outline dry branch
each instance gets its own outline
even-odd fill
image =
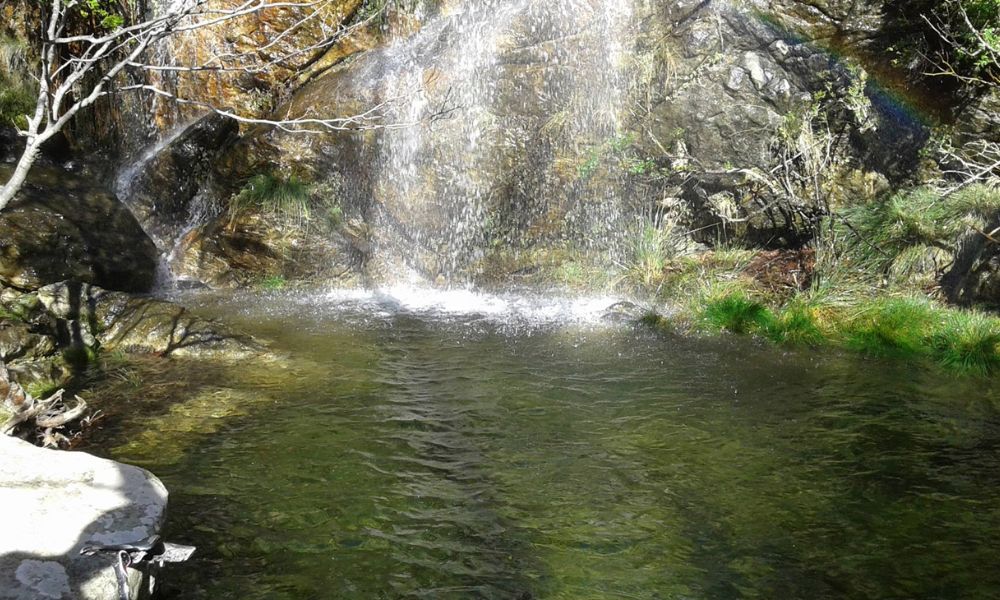
[[[0,424],[0,435],[18,435],[22,437],[31,437],[33,433],[45,446],[56,447],[68,445],[71,440],[58,430],[62,429],[73,422],[85,420],[87,413],[87,402],[75,396],[76,404],[71,407],[64,399],[64,390],[59,390],[46,399],[36,399],[25,391],[11,376],[5,364],[0,360],[0,407],[11,414],[7,420]]]

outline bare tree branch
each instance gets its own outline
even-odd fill
[[[354,33],[371,25],[379,15],[378,11],[349,26],[319,27],[322,38],[288,50],[282,48],[301,28],[318,23],[338,5],[332,0],[243,0],[233,7],[220,6],[213,0],[177,0],[162,12],[105,32],[65,33],[72,18],[83,4],[80,0],[45,0],[48,19],[42,36],[36,80],[38,87],[34,114],[25,116],[26,126],[18,132],[25,138],[25,148],[10,178],[0,189],[0,211],[6,206],[20,188],[39,154],[41,146],[84,109],[101,99],[121,93],[146,93],[182,105],[196,107],[229,117],[241,123],[275,127],[295,134],[410,126],[406,123],[389,123],[387,118],[390,101],[384,101],[358,114],[346,116],[292,115],[264,118],[217,106],[205,98],[191,98],[172,92],[149,80],[137,84],[117,85],[125,73],[189,75],[204,72],[233,72],[260,74],[281,67],[305,55],[315,55]],[[279,34],[252,51],[216,54],[195,64],[179,65],[166,63],[155,51],[164,42],[196,31],[227,26],[240,19],[260,17],[266,14],[292,15],[292,22]],[[277,56],[265,57],[276,48],[282,49]]]

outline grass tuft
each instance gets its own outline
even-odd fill
[[[961,373],[986,376],[996,372],[1000,365],[1000,328],[996,319],[981,314],[960,312],[950,315],[939,330],[931,336],[930,343],[935,360],[948,369]]]
[[[251,178],[241,190],[230,201],[229,209],[231,222],[235,220],[241,213],[251,208],[301,221],[310,219],[311,186],[294,176],[284,178],[268,174],[260,174]]]
[[[912,358],[928,353],[926,341],[941,319],[929,301],[912,298],[905,299],[891,299],[876,301],[870,309],[846,323],[844,332],[846,344],[849,349],[871,356],[879,357]]]
[[[646,225],[634,245],[631,262],[628,271],[628,277],[641,286],[654,287],[662,282],[669,257],[668,246],[665,233],[651,225]]]
[[[737,292],[708,300],[701,311],[701,320],[709,329],[720,330],[726,330],[733,333],[743,334],[767,330],[774,321],[774,316],[764,305]]]
[[[826,337],[820,326],[817,312],[813,307],[801,302],[794,302],[785,307],[768,325],[764,332],[765,336],[777,343],[802,346],[818,346],[825,341]]]

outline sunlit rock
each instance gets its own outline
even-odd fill
[[[15,438],[0,435],[0,504],[9,514],[0,531],[0,598],[12,600],[119,600],[116,579],[108,555],[80,556],[80,548],[88,543],[124,543],[139,540],[159,532],[165,517],[167,492],[160,481],[143,469],[95,457],[85,453],[42,449]],[[146,569],[128,569],[131,598],[145,598],[149,596],[150,578]]]

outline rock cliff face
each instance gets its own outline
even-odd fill
[[[282,168],[328,187],[349,219],[366,224],[373,237],[365,268],[376,279],[409,267],[429,279],[473,279],[499,253],[566,244],[615,258],[634,239],[636,223],[647,222],[703,244],[723,242],[768,247],[796,247],[809,240],[817,216],[844,195],[872,197],[913,175],[929,129],[903,111],[858,63],[843,63],[829,44],[855,40],[860,48],[884,25],[882,3],[798,2],[700,2],[678,0],[661,2],[454,2],[414,33],[356,57],[302,87],[280,111],[310,109],[318,114],[354,114],[382,106],[392,121],[411,125],[398,129],[301,137],[274,130],[250,131],[222,161],[222,171],[235,179]]]

